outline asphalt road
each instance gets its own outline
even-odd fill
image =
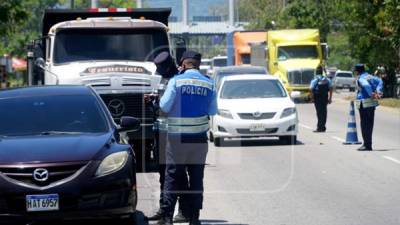
[[[276,139],[239,141],[227,141],[223,147],[217,148],[210,144],[205,177],[205,199],[201,217],[203,224],[228,225],[248,224],[258,225],[355,225],[400,224],[400,111],[381,107],[377,108],[373,142],[374,152],[357,152],[358,145],[343,145],[349,111],[349,102],[336,97],[328,110],[327,133],[313,133],[316,123],[314,108],[312,104],[297,104],[300,122],[298,142],[296,146],[280,145]],[[158,175],[154,173],[138,174],[139,201],[136,225],[149,224],[143,220],[144,216],[152,213],[158,208]],[[103,223],[117,225],[116,221]],[[357,132],[361,141],[361,132]]]

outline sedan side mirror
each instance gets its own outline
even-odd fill
[[[118,129],[119,132],[133,130],[138,130],[140,127],[140,120],[136,118],[127,116],[122,116],[120,120],[120,127]]]

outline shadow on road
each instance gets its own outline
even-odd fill
[[[43,222],[25,223],[21,223],[19,224],[15,223],[9,225],[23,225],[27,224],[34,225],[78,225],[76,224],[83,225],[149,225],[149,224],[145,219],[143,212],[139,211],[137,211],[133,219],[115,219],[93,220],[84,220],[62,221],[49,221]]]
[[[228,221],[224,220],[201,220],[201,224],[206,225],[247,225],[249,224],[245,224],[239,223],[241,224],[235,223],[229,223]]]
[[[226,139],[221,143],[221,147],[243,147],[268,146],[292,146],[288,144],[283,144],[278,140],[264,139],[244,140],[232,140]],[[303,145],[305,144],[300,141],[297,141],[295,145]]]
[[[400,151],[400,150],[398,147],[397,149],[393,148],[394,149],[373,149],[373,151],[379,151],[383,152],[390,151]]]

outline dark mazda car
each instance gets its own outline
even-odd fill
[[[43,86],[11,89],[0,91],[0,223],[8,222],[46,220],[62,219],[117,218],[131,218],[136,209],[137,200],[136,183],[135,158],[132,148],[124,140],[123,131],[138,129],[140,125],[139,120],[131,117],[123,117],[119,125],[115,124],[109,112],[101,99],[92,88],[84,86]]]

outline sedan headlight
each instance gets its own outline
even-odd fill
[[[233,119],[233,117],[229,110],[219,109],[218,111],[218,115],[220,115],[221,117],[230,118],[228,119]]]
[[[101,163],[96,172],[96,176],[103,176],[117,171],[121,169],[126,164],[129,154],[128,156],[128,152],[124,151],[122,152],[120,152],[114,153],[106,157]]]
[[[288,117],[289,116],[295,113],[296,113],[296,108],[294,107],[290,107],[292,108],[286,108],[284,109],[282,114],[280,118]]]

